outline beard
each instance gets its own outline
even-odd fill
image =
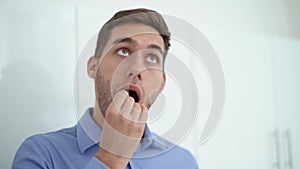
[[[95,81],[96,100],[96,101],[99,106],[100,110],[104,117],[108,107],[112,101],[111,86],[111,84],[109,80],[105,80],[105,79],[102,74],[98,70],[97,75]]]
[[[104,117],[105,117],[106,112],[113,99],[112,92],[112,85],[110,81],[105,79],[101,72],[99,70],[95,79],[95,87],[96,97],[96,101],[99,106],[101,112]],[[156,89],[157,90],[153,90],[150,95],[146,102],[144,103],[148,110],[149,110],[152,105],[160,93],[160,90]]]

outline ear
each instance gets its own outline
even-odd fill
[[[94,57],[96,56],[91,56],[93,57],[90,57],[87,63],[87,70],[88,76],[94,79],[96,78],[97,72],[97,67],[98,69],[97,62],[98,64],[97,60],[98,59]]]
[[[166,75],[164,71],[163,74],[163,81],[161,86],[160,89],[162,92],[164,90],[166,83]]]

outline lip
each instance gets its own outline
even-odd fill
[[[128,84],[126,85],[119,90],[119,91],[124,90],[130,90],[135,91],[138,96],[139,100],[139,104],[141,102],[141,98],[142,92],[141,88],[137,85],[132,84]]]

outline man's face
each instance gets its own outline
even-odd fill
[[[141,104],[143,103],[147,106],[148,110],[157,97],[159,93],[165,87],[165,75],[163,72],[163,63],[164,43],[162,38],[154,28],[141,24],[123,24],[112,29],[111,35],[103,51],[103,55],[97,60],[97,64],[95,77],[96,99],[98,105],[102,113],[104,114],[114,95],[118,92],[122,90],[128,91],[130,97],[134,97],[135,101]]]

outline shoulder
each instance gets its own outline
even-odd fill
[[[153,134],[155,137],[155,142],[161,146],[165,151],[160,155],[164,156],[168,156],[171,159],[176,159],[179,163],[183,162],[187,164],[191,164],[193,166],[197,168],[197,163],[195,158],[191,152],[187,149],[183,147],[178,144],[173,143],[164,138],[159,136],[155,134]]]
[[[188,155],[192,154],[187,149],[182,147],[182,146],[179,145],[179,143],[174,143],[160,136],[155,133],[151,132],[152,135],[155,142],[160,146],[165,149],[172,150],[174,149],[174,151]]]
[[[66,138],[75,138],[76,136],[76,128],[75,126],[73,127],[67,128],[55,131],[40,134],[36,134],[25,139],[24,143],[28,142],[31,143],[39,144],[40,143],[45,143],[54,141],[58,142],[56,141],[64,140]]]
[[[33,152],[41,154],[50,154],[49,150],[53,150],[53,148],[58,148],[60,144],[61,145],[65,145],[64,144],[72,139],[76,138],[76,127],[70,127],[72,128],[67,128],[55,131],[40,134],[36,134],[25,139],[21,145],[20,146],[18,151],[26,150],[24,151],[27,152]]]
[[[75,127],[71,127],[73,128],[64,129],[52,132],[50,132],[42,134],[37,134],[29,137],[25,139],[18,149],[16,153],[13,161],[12,168],[45,168],[49,168],[49,166],[53,166],[52,162],[53,156],[58,154],[61,149],[65,144],[66,146],[66,141],[68,141],[71,139],[65,139],[69,137],[71,138],[76,136]]]

